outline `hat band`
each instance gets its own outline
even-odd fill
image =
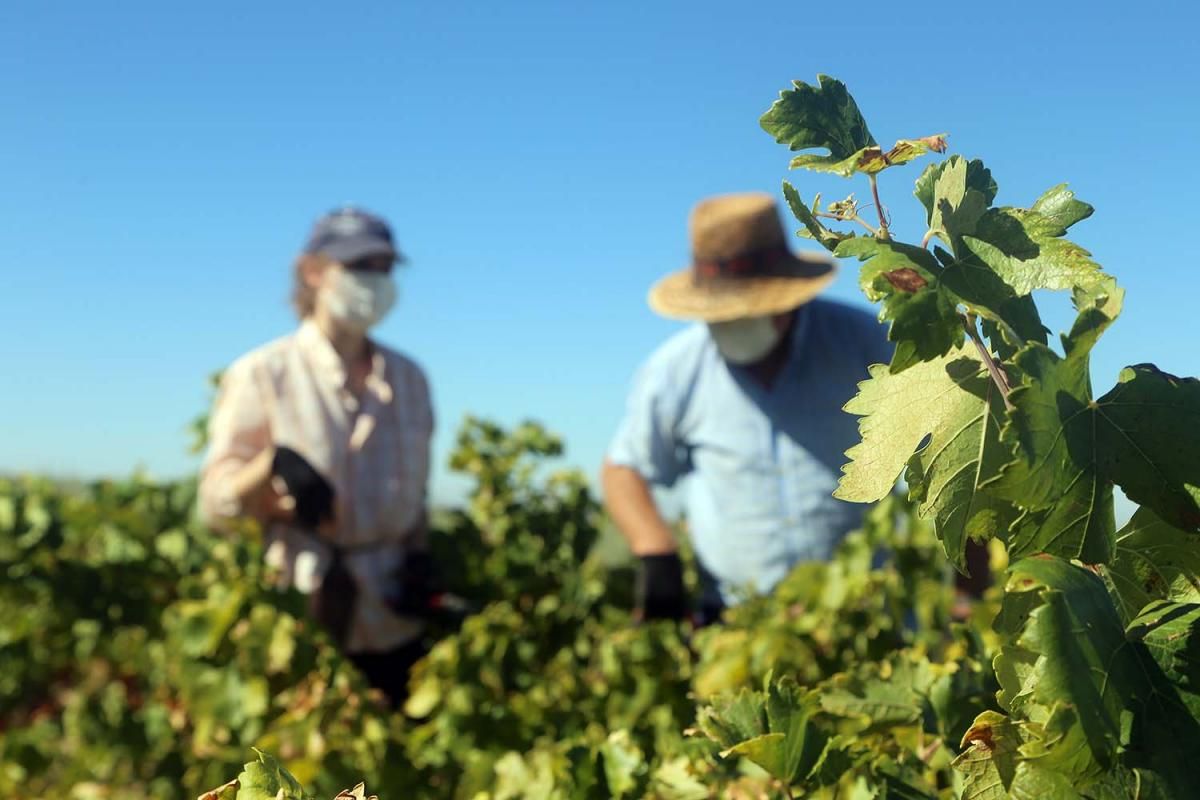
[[[697,260],[693,262],[692,269],[693,281],[698,284],[712,281],[732,278],[775,277],[787,274],[788,270],[780,267],[791,268],[794,264],[794,257],[785,243],[779,243],[769,247],[740,254],[728,259]]]

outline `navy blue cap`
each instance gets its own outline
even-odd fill
[[[305,253],[321,253],[340,263],[347,264],[370,256],[388,255],[401,262],[403,258],[395,247],[391,230],[385,221],[380,217],[358,208],[347,206],[328,213],[317,220],[313,226],[304,249]]]

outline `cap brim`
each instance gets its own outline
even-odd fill
[[[657,313],[668,318],[717,322],[782,313],[792,310],[812,300],[832,282],[836,273],[836,267],[832,260],[816,258],[806,259],[796,258],[796,275],[730,279],[697,283],[691,268],[675,272],[658,281],[650,290],[648,300],[650,307]]]
[[[390,256],[398,263],[403,263],[404,257],[394,246],[376,236],[363,235],[342,238],[321,249],[321,253],[340,263],[346,264],[366,258],[378,256]]]

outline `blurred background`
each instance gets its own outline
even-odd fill
[[[433,501],[455,503],[464,489],[443,466],[454,430],[468,411],[507,423],[534,417],[565,436],[568,460],[594,476],[636,366],[679,325],[653,316],[644,300],[650,283],[688,261],[686,215],[708,193],[778,189],[786,176],[807,196],[870,198],[866,185],[786,169],[790,154],[759,129],[757,119],[789,81],[829,73],[848,84],[879,142],[948,132],[951,152],[984,159],[1000,186],[999,203],[1023,206],[1064,180],[1097,211],[1071,233],[1128,291],[1126,311],[1096,351],[1093,381],[1104,392],[1124,365],[1148,360],[1177,375],[1200,372],[1193,330],[1195,191],[1200,165],[1192,153],[1198,111],[1194,5],[1148,2],[1113,14],[1094,4],[845,4],[671,2],[375,3],[37,3],[12,1],[0,6],[0,241],[0,357],[0,472],[40,471],[66,478],[124,474],[139,467],[162,479],[188,474],[199,462],[187,453],[187,423],[210,402],[206,377],[242,353],[295,327],[287,301],[291,262],[315,216],[345,202],[360,204],[390,218],[411,264],[400,273],[401,301],[377,336],[421,361],[431,378],[439,423]],[[918,242],[925,228],[911,185],[925,164],[920,162],[886,173],[880,187],[898,237]],[[1038,299],[1055,334],[1071,324],[1068,298]],[[861,304],[853,264],[845,264],[831,296]]]

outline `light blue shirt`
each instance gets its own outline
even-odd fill
[[[857,418],[842,410],[868,375],[868,364],[889,362],[892,350],[879,323],[870,314],[836,302],[818,299],[797,310],[788,360],[769,389],[721,357],[705,326],[699,323],[672,337],[654,352],[636,375],[625,414],[608,452],[610,462],[632,468],[653,485],[669,486],[688,474],[684,505],[698,559],[717,581],[724,602],[731,602],[748,587],[766,593],[799,561],[829,559],[839,541],[861,522],[864,507],[832,498],[848,449],[858,441]]]

